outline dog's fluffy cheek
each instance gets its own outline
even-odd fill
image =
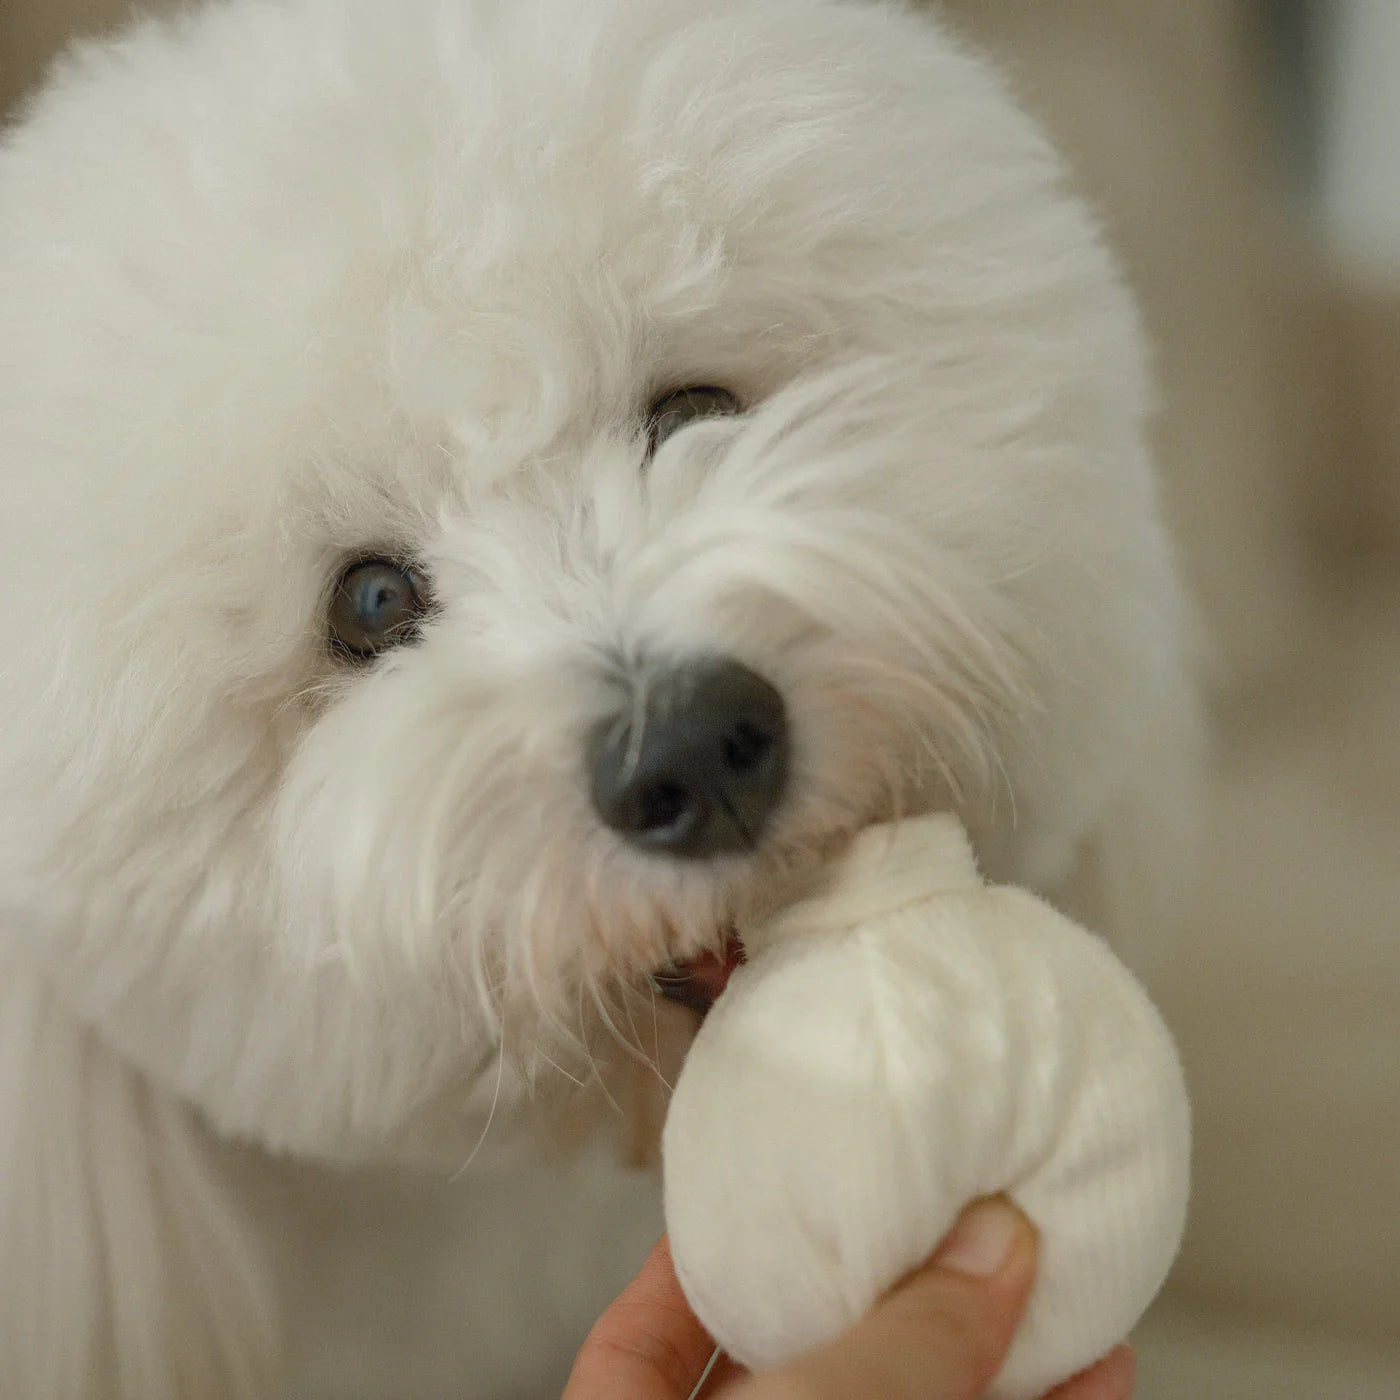
[[[272,834],[275,787],[246,774],[175,817],[126,783],[122,802],[67,812],[68,826],[60,826],[56,802],[43,808],[49,823],[6,850],[6,898],[24,903],[10,923],[80,1020],[95,1026],[109,1046],[172,1093],[200,1107],[220,1132],[308,1156],[341,1160],[430,1157],[459,1162],[479,1133],[495,1089],[495,1042],[469,991],[440,968],[360,977],[307,929],[305,904],[291,898],[288,862],[303,861],[300,876],[315,870],[322,852],[277,842]]]

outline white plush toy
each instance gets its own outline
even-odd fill
[[[730,1355],[748,1367],[770,1367],[833,1338],[933,1251],[965,1205],[981,1195],[1008,1193],[1037,1225],[1042,1241],[1037,1283],[1015,1344],[990,1394],[996,1400],[1031,1400],[1092,1362],[1126,1336],[1158,1290],[1179,1245],[1188,1193],[1189,1115],[1181,1069],[1171,1038],[1147,996],[1104,944],[1025,891],[984,884],[958,821],[938,815],[867,831],[832,872],[827,886],[762,928],[743,931],[747,956],[700,1030],[676,1087],[664,1136],[665,1208],[677,1273],[696,1314]]]

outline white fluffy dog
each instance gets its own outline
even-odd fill
[[[339,1172],[481,1169],[478,1146],[533,1145],[606,1040],[650,1023],[649,973],[718,952],[733,921],[784,896],[861,825],[900,810],[956,807],[992,874],[1054,892],[1091,853],[1106,872],[1154,808],[1154,758],[1186,712],[1179,601],[1143,448],[1144,362],[1129,297],[1046,143],[979,59],[927,19],[881,5],[804,0],[231,0],[74,54],[0,146],[0,523],[7,639],[0,681],[0,1391],[11,1400],[190,1400],[314,1393],[279,1350],[302,1305],[287,1282],[315,1239],[246,1184],[278,1157]],[[444,1395],[506,1394],[466,1368]],[[495,1291],[499,1257],[469,1263]]]

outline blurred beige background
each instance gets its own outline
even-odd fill
[[[1203,889],[1160,968],[1154,990],[1181,1040],[1193,1086],[1198,1128],[1196,1192],[1186,1248],[1165,1300],[1144,1332],[1142,1400],[1351,1400],[1400,1396],[1400,748],[1400,260],[1392,281],[1343,269],[1300,203],[1273,106],[1268,28],[1286,6],[1211,0],[953,0],[967,27],[1010,58],[1017,85],[1058,133],[1104,213],[1144,300],[1164,389],[1160,452],[1182,547],[1216,645],[1213,696],[1218,733]]]
[[[1155,992],[1180,1038],[1193,1084],[1198,1126],[1197,1188],[1187,1246],[1167,1293],[1142,1330],[1140,1400],[1388,1400],[1400,1394],[1400,697],[1400,271],[1333,257],[1288,192],[1261,19],[1297,7],[1267,0],[949,0],[957,22],[1004,57],[1017,88],[1058,134],[1127,260],[1158,346],[1164,402],[1158,432],[1169,501],[1212,644],[1210,673],[1217,737],[1204,882],[1160,968]],[[0,0],[0,109],[16,98],[69,35],[112,22],[124,0]]]

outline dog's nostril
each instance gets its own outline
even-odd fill
[[[785,707],[780,695],[767,681],[739,663],[725,659],[705,659],[648,678],[644,713],[604,722],[593,735],[589,750],[594,805],[607,825],[638,846],[669,855],[696,858],[753,849],[783,793],[787,781],[788,739]]]
[[[737,773],[746,773],[757,767],[772,749],[773,736],[749,721],[739,721],[724,741],[723,750],[725,762],[731,770]]]
[[[662,779],[645,785],[639,795],[638,806],[639,828],[647,831],[656,831],[673,826],[694,809],[695,803],[694,797],[686,788],[675,782]]]

